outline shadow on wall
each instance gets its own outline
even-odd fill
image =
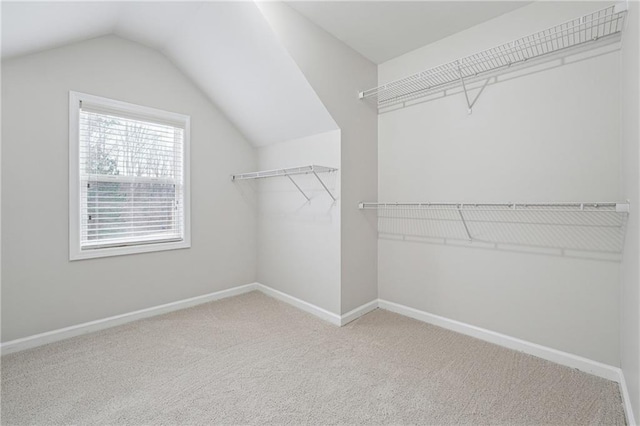
[[[271,179],[261,179],[237,182],[237,187],[245,200],[256,206],[260,205],[261,209],[260,214],[264,217],[274,217],[296,221],[305,221],[314,222],[321,221],[332,222],[339,195],[339,172],[323,173],[321,178],[317,178],[313,175],[296,175],[295,180],[286,176],[278,176]]]
[[[462,212],[455,209],[380,208],[378,212],[378,230],[380,239],[401,240],[432,244],[449,245],[546,255],[617,262],[621,262],[627,216],[614,210],[570,211],[550,208],[522,211],[511,211],[507,209],[475,209]]]

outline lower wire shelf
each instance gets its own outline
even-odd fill
[[[509,246],[549,249],[563,255],[569,252],[580,257],[599,258],[606,260],[620,260],[624,244],[624,238],[629,208],[629,203],[604,202],[532,203],[465,203],[443,202],[362,202],[359,209],[378,211],[378,232],[380,236],[395,238],[444,242],[458,241],[485,244],[493,248]]]

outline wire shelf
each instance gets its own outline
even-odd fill
[[[399,236],[416,239],[439,239],[443,241],[461,241],[490,244],[494,248],[508,246],[529,247],[559,250],[563,253],[568,250],[593,258],[603,255],[608,260],[619,260],[624,242],[624,235],[630,204],[609,202],[599,203],[424,203],[360,203],[360,209],[378,209],[378,230],[380,235]]]
[[[620,37],[623,29],[626,12],[620,4],[609,7],[501,45],[456,60],[386,84],[359,93],[360,98],[374,103],[379,110],[391,106],[426,96],[438,91],[464,85],[466,80],[482,76],[539,58],[578,47],[585,47],[591,43],[596,48],[596,43]]]
[[[323,188],[331,197],[335,201],[337,200],[324,182],[318,175],[320,173],[330,173],[338,171],[338,169],[329,167],[314,165],[308,165],[306,166],[302,166],[287,168],[252,172],[237,174],[231,176],[231,181],[244,180],[259,179],[277,177],[287,177],[304,197],[309,201],[311,200],[291,176],[313,174],[321,184]]]
[[[620,213],[629,213],[629,203],[603,202],[550,202],[546,203],[542,202],[522,203],[480,203],[458,202],[388,202],[384,203],[374,202],[362,202],[358,204],[360,209],[393,209],[397,208],[408,209],[450,210],[479,211],[550,211],[589,212],[603,212],[612,211]]]
[[[256,179],[297,175],[303,174],[336,172],[339,169],[322,166],[314,165],[310,165],[304,166],[270,170],[244,173],[232,175],[232,180]]]

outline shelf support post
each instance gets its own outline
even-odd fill
[[[462,205],[457,206],[457,210],[459,214],[463,224],[465,230],[469,241],[471,241],[473,240],[468,227],[465,219],[461,210]]]
[[[318,180],[325,190],[330,196],[333,200],[334,201],[336,201],[336,199],[328,188],[322,180],[317,174],[315,171],[311,171]]]
[[[294,185],[307,200],[308,201],[310,201],[310,199],[300,187],[289,174],[286,174],[287,177]]]
[[[461,70],[461,65],[459,59],[457,62],[458,72],[461,84],[462,85],[466,100],[468,108],[468,114],[472,114],[472,107],[474,105],[470,102],[467,89],[464,80]]]

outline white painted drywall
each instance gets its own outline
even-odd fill
[[[5,341],[204,294],[255,281],[257,220],[254,207],[229,180],[229,175],[237,171],[254,169],[257,164],[253,148],[194,84],[162,55],[146,47],[112,36],[108,36],[44,52],[3,61],[2,66],[2,340]],[[190,115],[191,119],[192,247],[188,249],[70,262],[68,256],[68,94],[70,90],[83,92]]]
[[[505,13],[523,6],[529,3],[524,1],[326,1],[289,1],[287,4],[374,63],[381,63]]]
[[[164,52],[200,86],[254,145],[261,146],[337,129],[336,124],[303,75],[271,29],[254,2],[205,2],[183,30],[165,46]]]
[[[620,336],[621,354],[621,364],[633,408],[636,421],[640,421],[640,252],[639,248],[640,230],[640,151],[639,147],[640,141],[640,98],[639,94],[640,64],[640,4],[636,1],[629,3],[628,19],[621,54],[621,105],[622,127],[621,141],[622,167],[622,197],[630,200],[632,208],[629,216],[621,278],[621,332]]]
[[[364,200],[375,200],[377,192],[377,116],[374,110],[358,99],[357,92],[376,85],[377,77],[376,66],[340,41],[318,27],[282,2],[262,2],[258,4],[271,26],[293,58],[341,130],[341,204],[341,313],[345,313],[377,298],[377,278],[376,223],[358,210],[358,202]]]
[[[16,56],[20,56],[89,39],[107,35],[112,32],[116,21],[122,10],[122,2],[102,2],[93,4],[86,2],[4,2],[2,6],[1,25],[2,29],[1,50],[0,54],[3,60]],[[172,15],[176,18],[175,8]],[[166,24],[174,21],[169,20]],[[165,24],[164,30],[168,29]]]
[[[604,49],[599,56],[539,72],[530,69],[525,75],[488,86],[479,98],[472,114],[468,115],[463,93],[457,94],[379,115],[379,200],[384,201],[457,201],[496,202],[519,201],[616,201],[619,197],[620,152],[619,145],[619,51]],[[619,350],[619,263],[485,249],[379,239],[379,292],[381,298],[616,366],[620,365]],[[599,4],[540,2],[516,10],[380,65],[378,78],[381,84],[525,35],[597,9]]]
[[[254,2],[167,2],[163,1],[86,3],[85,2],[4,2],[2,9],[2,58],[23,55],[111,33],[143,44],[162,52],[199,86],[249,141],[256,145],[264,145],[336,129],[337,126],[295,64],[269,27]]]
[[[339,172],[318,174],[338,201],[334,202],[313,175],[301,175],[291,177],[311,199],[309,203],[289,179],[281,177],[247,182],[236,182],[246,191],[257,191],[259,203],[258,242],[258,282],[340,315],[340,177]],[[259,170],[269,170],[313,164],[340,169],[340,130],[302,138],[271,145],[257,150]]]

